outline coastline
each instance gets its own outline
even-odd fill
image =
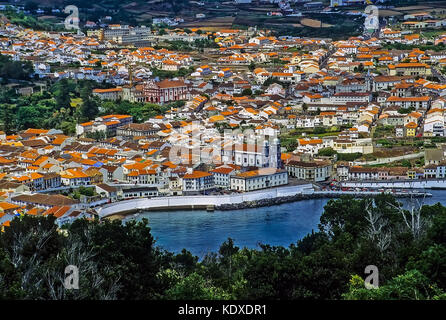
[[[355,198],[368,198],[375,195],[381,194],[381,192],[355,193],[327,193],[329,192],[321,193],[316,192],[311,194],[298,194],[293,196],[272,198],[273,199],[265,199],[254,201],[247,201],[242,203],[236,204],[225,204],[215,207],[215,210],[219,210],[223,211],[228,210],[237,210],[253,208],[278,205],[285,203],[316,199],[334,199],[339,198],[344,195],[351,195]],[[427,193],[406,193],[408,194],[400,193],[391,194],[398,198],[410,198],[411,196],[420,197],[427,196],[429,197],[433,195]]]
[[[226,203],[218,205],[213,205],[209,204],[205,205],[187,205],[163,207],[135,208],[110,214],[104,217],[111,220],[121,220],[130,215],[135,213],[139,213],[145,211],[158,211],[195,210],[205,210],[210,206],[216,211],[227,211],[248,209],[272,206],[288,203],[316,199],[334,199],[339,198],[344,195],[349,195],[355,198],[367,198],[381,194],[383,192],[316,192],[310,193],[302,193],[289,196],[282,196],[239,202],[241,203]],[[418,192],[420,193],[389,193],[397,198],[424,197],[432,197],[431,193]]]

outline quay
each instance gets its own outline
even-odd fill
[[[388,190],[382,191],[384,192],[378,191],[314,191],[313,195],[317,196],[318,194],[322,197],[333,198],[337,198],[343,195],[350,195],[356,198],[366,198],[371,196],[375,196],[383,193],[386,194],[390,194],[397,198],[408,198],[413,197],[415,198],[432,197],[432,193],[422,192],[392,192]]]
[[[356,188],[379,189],[442,189],[446,189],[446,179],[436,179],[430,178],[432,179],[402,180],[372,180],[350,181],[340,181],[339,184],[341,187]]]
[[[344,195],[350,195],[355,198],[372,197],[383,193],[379,191],[315,191],[313,184],[308,183],[298,185],[274,188],[264,190],[226,195],[188,196],[178,196],[166,197],[144,198],[120,201],[101,206],[96,209],[98,216],[101,218],[118,215],[125,215],[137,212],[147,211],[188,210],[205,210],[212,212],[215,210],[233,210],[276,205],[290,202],[322,198],[338,198]],[[388,190],[385,192],[391,194],[397,198],[417,197],[418,198],[431,197],[432,194],[421,192],[389,192]]]

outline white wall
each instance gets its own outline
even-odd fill
[[[366,181],[360,182],[343,182],[340,184],[344,187],[349,187],[372,188],[403,188],[410,189],[408,188],[419,189],[442,188],[446,188],[446,180],[435,179],[431,180],[407,180],[399,181],[365,182]]]
[[[281,187],[258,191],[239,194],[212,196],[177,196],[169,197],[147,198],[127,200],[109,204],[97,209],[99,216],[102,217],[122,212],[133,210],[156,208],[165,208],[177,206],[201,206],[229,204],[235,204],[247,201],[252,201],[280,197],[291,196],[304,193],[305,194],[314,193],[313,184],[301,184],[303,185]]]

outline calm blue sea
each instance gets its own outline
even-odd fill
[[[259,243],[287,246],[297,241],[313,230],[317,230],[320,216],[328,199],[315,199],[283,204],[278,206],[240,210],[207,212],[203,211],[180,211],[148,212],[138,215],[136,219],[147,218],[157,245],[170,251],[180,252],[184,247],[200,258],[209,252],[216,252],[224,241],[229,237],[233,238],[236,245],[240,247],[257,248]],[[434,195],[423,202],[430,205],[439,202],[446,205],[446,190],[427,190]]]

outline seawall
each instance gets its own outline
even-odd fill
[[[339,198],[343,195],[349,195],[355,198],[369,198],[381,194],[381,192],[335,192],[331,191],[327,192],[320,191],[316,191],[310,194],[298,194],[293,196],[273,198],[271,199],[263,199],[255,201],[250,201],[237,204],[227,204],[215,207],[216,210],[232,210],[252,208],[276,205],[292,202],[306,200],[316,199]],[[428,193],[390,193],[397,198],[423,197],[427,196],[428,197],[433,196]]]
[[[223,195],[191,196],[177,196],[167,197],[145,198],[126,200],[108,204],[97,209],[98,214],[101,218],[104,217],[117,214],[126,214],[141,210],[170,210],[193,209],[204,209],[211,205],[215,208],[223,205],[232,204],[238,204],[246,202],[277,198],[294,196],[298,194],[307,194],[315,192],[311,183],[273,188],[256,191],[237,194]]]
[[[354,181],[344,181],[340,182],[341,187],[360,188],[378,189],[381,188],[406,189],[446,189],[446,179],[420,179],[418,180],[376,180],[372,181],[368,180]]]
[[[314,191],[312,183],[275,188],[258,191],[227,195],[210,196],[185,196],[145,198],[121,201],[105,205],[97,209],[98,214],[101,218],[110,216],[131,214],[142,210],[147,211],[166,210],[202,210],[210,207],[217,210],[233,210],[266,206],[278,205],[284,203],[304,200],[326,198],[338,198],[342,195],[350,195],[356,198],[363,198],[374,196],[382,192],[355,192],[333,191]],[[413,196],[418,197],[424,197],[425,193],[393,193],[394,197],[401,198]],[[430,197],[430,194],[425,195]]]

